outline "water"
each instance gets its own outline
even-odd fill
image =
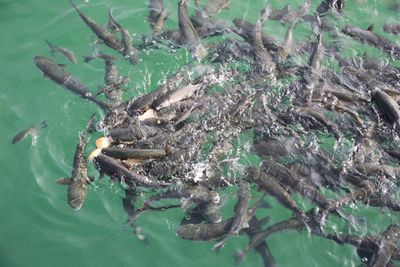
[[[57,62],[68,64],[67,71],[74,74],[92,89],[103,84],[103,62],[83,63],[82,56],[90,54],[95,37],[70,7],[67,1],[17,1],[1,0],[0,5],[0,74],[0,116],[1,120],[0,159],[3,174],[0,184],[2,218],[0,222],[0,266],[219,266],[233,266],[233,253],[247,244],[247,236],[232,237],[219,255],[210,250],[214,242],[195,242],[180,240],[175,233],[184,214],[180,209],[144,214],[138,222],[149,241],[147,245],[138,239],[126,225],[126,215],[121,204],[123,189],[105,179],[90,185],[85,207],[78,211],[71,210],[66,203],[66,188],[55,183],[56,179],[70,175],[73,156],[79,133],[83,128],[88,117],[94,112],[103,113],[99,108],[61,88],[49,80],[45,80],[35,67],[32,60],[35,55],[50,56],[44,38],[55,44],[73,49],[80,61],[78,65],[69,64],[60,54],[56,56]],[[279,266],[358,266],[360,261],[354,248],[340,245],[309,234],[292,231],[271,236],[268,240],[268,244]],[[125,95],[125,99],[156,89],[158,81],[168,73],[173,73],[182,65],[190,62],[190,55],[181,49],[174,53],[164,51],[141,52],[142,62],[133,67],[119,59],[117,64],[121,74],[130,77],[129,90]],[[108,7],[112,7],[115,17],[133,33],[140,36],[151,31],[146,21],[147,1],[99,1],[77,2],[84,12],[99,22],[106,22]],[[382,33],[381,27],[384,23],[399,20],[399,12],[389,7],[392,0],[347,1],[343,22],[365,28],[373,22],[377,33]],[[265,1],[255,0],[232,0],[231,7],[218,16],[229,20],[240,16],[255,23],[259,9],[264,6]],[[375,233],[382,230],[393,221],[399,223],[397,215],[371,208],[360,207],[359,213],[367,217],[368,232]],[[36,145],[32,145],[30,137],[12,146],[11,140],[15,133],[31,125],[40,123],[45,119],[50,127],[41,130]],[[365,51],[372,57],[387,57],[375,49],[345,39],[346,53],[360,55]],[[267,212],[274,223],[292,215],[269,196],[268,201],[274,207]],[[282,41],[286,28],[276,22],[269,22],[264,30]],[[307,39],[311,31],[308,26],[300,25],[293,35],[296,41]],[[241,266],[262,266],[261,258],[252,251]],[[166,26],[176,28],[177,15],[173,11]],[[233,195],[226,195],[228,205],[224,210],[227,215],[234,204]],[[172,11],[176,10],[176,1],[165,1]],[[284,1],[270,1],[274,7],[284,7]],[[311,206],[306,200],[298,198],[304,209]],[[94,148],[94,141],[97,136],[92,136],[88,151]],[[89,175],[98,175],[89,163]],[[293,6],[299,6],[303,1],[291,1]],[[398,38],[385,34],[390,39],[399,42]]]

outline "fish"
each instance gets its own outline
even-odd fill
[[[32,143],[35,143],[35,141],[37,138],[38,134],[38,130],[44,128],[48,127],[48,126],[45,120],[38,125],[39,126],[30,127],[21,131],[16,134],[15,135],[12,140],[11,143],[14,144],[24,139],[28,136],[31,135],[32,137]]]
[[[400,111],[399,106],[396,101],[383,91],[379,89],[377,89],[373,92],[372,96],[372,100],[377,106],[379,110],[387,119],[390,123],[400,125]]]
[[[280,21],[284,23],[291,23],[302,18],[303,16],[307,15],[311,6],[312,2],[312,0],[306,0],[304,3],[298,10],[289,12],[287,14],[283,15]]]
[[[286,59],[292,52],[293,35],[293,31],[297,23],[297,19],[296,21],[295,19],[289,27],[285,35],[284,43],[283,44],[278,50],[278,54],[280,55],[282,59]]]
[[[96,114],[93,114],[89,119],[85,128],[83,132],[80,136],[79,142],[76,147],[75,152],[72,168],[71,178],[62,178],[56,181],[59,184],[68,185],[67,197],[69,206],[74,209],[77,210],[81,209],[87,196],[87,187],[91,180],[87,174],[87,166],[86,159],[84,154],[86,145],[87,145],[89,132],[95,130]]]
[[[124,44],[114,36],[114,34],[109,32],[90,18],[80,11],[80,9],[75,5],[74,1],[70,0],[69,1],[70,5],[75,9],[78,14],[85,23],[96,35],[99,39],[103,41],[105,45],[116,51],[122,51],[124,48]]]
[[[371,31],[362,29],[354,26],[346,25],[342,28],[342,32],[345,34],[362,43],[373,46],[377,48],[395,58],[400,58],[400,46],[381,36]]]
[[[165,21],[169,15],[169,12],[165,9],[164,5],[163,0],[150,0],[149,5],[149,14],[148,18],[149,22],[154,34],[158,35],[162,32],[165,24]]]
[[[44,75],[44,76],[49,78],[56,83],[68,89],[74,93],[79,95],[84,98],[89,100],[95,103],[105,110],[109,111],[114,106],[110,104],[102,101],[97,98],[88,90],[86,86],[81,83],[76,77],[70,74],[64,70],[64,66],[61,66],[55,63],[53,60],[43,56],[34,56],[34,62],[37,67]]]
[[[326,15],[326,13],[330,10],[335,10],[340,13],[342,13],[344,9],[345,5],[345,1],[343,0],[323,0],[320,5],[319,4],[316,10],[318,15],[321,16]]]
[[[203,45],[192,23],[191,23],[188,11],[187,0],[179,0],[178,7],[178,19],[179,25],[180,41],[182,45],[186,45],[188,49],[196,60],[200,60],[204,58],[208,54],[207,50]]]
[[[321,74],[321,68],[322,60],[324,53],[324,48],[322,42],[322,35],[320,32],[317,36],[317,42],[316,42],[309,60],[309,67],[311,68],[312,72],[320,76]]]
[[[119,159],[149,159],[160,158],[166,156],[166,149],[136,149],[124,147],[108,147],[102,149],[102,153],[108,156]]]
[[[172,104],[182,100],[190,97],[203,88],[205,86],[201,83],[197,84],[189,84],[183,87],[173,90],[169,91],[165,94],[158,97],[156,101],[153,102],[153,106],[157,111]]]
[[[147,138],[154,136],[161,132],[161,131],[158,127],[143,125],[139,125],[133,124],[129,126],[122,128],[114,128],[109,132],[109,136],[115,141],[122,142],[133,142],[140,139]]]
[[[272,196],[276,198],[282,205],[294,212],[297,216],[304,217],[303,211],[298,208],[296,203],[289,194],[277,181],[272,178],[270,173],[265,173],[258,171],[251,167],[250,166],[247,170],[246,180],[253,182]]]
[[[268,74],[272,74],[276,68],[275,64],[272,60],[272,58],[267,49],[264,47],[262,37],[262,29],[264,22],[267,18],[270,12],[270,6],[261,11],[261,15],[256,24],[253,31],[251,40],[251,44],[253,48],[253,53],[255,57],[255,61],[257,65],[261,72],[264,72]]]
[[[244,180],[239,180],[238,194],[237,192],[238,201],[235,208],[235,214],[229,230],[227,234],[221,241],[214,245],[213,249],[217,250],[217,251],[221,250],[224,246],[227,239],[231,236],[237,235],[242,228],[247,228],[248,224],[247,212],[250,199],[251,195],[250,194],[250,186],[248,182]]]
[[[285,5],[282,9],[276,9],[272,8],[271,11],[271,12],[268,18],[271,20],[280,20],[286,15],[291,12],[289,5]]]
[[[266,238],[272,234],[284,231],[291,230],[296,230],[300,231],[306,228],[306,222],[301,218],[296,216],[280,222],[278,222],[268,227],[264,230],[260,231],[256,234],[252,235],[247,246],[242,250],[237,250],[234,256],[236,265],[240,264],[246,257],[249,251],[253,249],[264,242]],[[306,213],[308,217],[313,214],[315,210],[311,209]],[[315,231],[319,231],[316,228]]]
[[[205,14],[209,17],[217,15],[221,10],[229,8],[230,0],[209,0],[206,5],[204,9]]]
[[[143,175],[131,171],[122,165],[120,161],[111,157],[99,153],[93,157],[93,161],[98,168],[104,173],[108,175],[117,179],[122,182],[123,181],[128,185],[136,189],[136,186],[140,186],[146,188],[152,188],[159,189],[169,187],[170,183],[154,180],[151,179]]]
[[[395,34],[399,35],[400,33],[400,23],[398,22],[396,23],[388,23],[384,25],[382,29],[383,29],[384,32]]]
[[[57,52],[62,54],[70,61],[75,64],[79,63],[78,62],[76,57],[72,50],[65,48],[52,45],[47,39],[44,39],[46,43],[47,43],[51,50],[52,55],[55,56],[53,55]]]

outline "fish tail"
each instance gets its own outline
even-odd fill
[[[222,250],[225,244],[226,240],[226,238],[224,238],[224,239],[214,245],[212,249],[214,250],[218,253]]]
[[[52,50],[53,46],[47,39],[46,39],[43,40],[48,44],[48,45]]]
[[[87,63],[95,58],[94,56],[83,56],[85,63]]]
[[[40,123],[39,128],[44,128],[48,127],[48,125],[46,121],[44,121]]]
[[[247,253],[246,252],[241,250],[237,250],[235,253],[234,257],[235,259],[235,265],[238,265],[243,262],[247,255]]]

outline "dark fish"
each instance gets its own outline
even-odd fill
[[[214,16],[220,12],[221,12],[222,9],[227,9],[230,3],[230,0],[209,0],[207,3],[206,7],[204,8],[204,12],[206,13],[208,17]]]
[[[290,11],[289,5],[285,5],[282,9],[276,9],[272,8],[271,11],[271,12],[268,18],[271,20],[280,20],[286,15],[291,12]]]
[[[238,18],[237,18],[233,20],[233,21],[238,30],[233,29],[233,31],[242,37],[250,43],[252,42],[253,34],[255,30],[255,25],[242,19]],[[277,50],[279,46],[278,41],[274,38],[268,35],[263,32],[261,32],[262,44],[263,42],[264,47],[273,51],[277,51]]]
[[[196,93],[198,91],[205,86],[201,83],[198,84],[189,84],[183,87],[173,90],[169,91],[165,94],[158,97],[156,101],[153,102],[153,105],[156,110],[169,106],[174,103],[178,102],[182,100],[190,97]]]
[[[150,23],[152,29],[155,34],[160,34],[163,30],[165,24],[165,20],[166,20],[169,14],[169,13],[164,7],[164,5],[163,0],[150,0],[149,5],[149,14],[148,19]]]
[[[312,53],[309,61],[309,65],[311,69],[315,74],[320,75],[321,75],[321,68],[322,60],[324,53],[324,48],[322,42],[322,36],[323,35],[319,34],[317,36],[317,42],[316,42]]]
[[[302,17],[308,14],[310,7],[312,3],[312,0],[306,0],[304,4],[298,10],[294,11],[292,11],[284,15],[283,16],[280,21],[283,22],[285,22],[292,23],[293,21],[301,19]]]
[[[77,210],[82,207],[87,195],[87,186],[91,181],[87,175],[87,165],[85,156],[84,151],[88,141],[88,136],[89,132],[95,129],[95,125],[96,119],[94,113],[89,119],[86,126],[84,132],[80,136],[80,140],[76,148],[73,162],[71,178],[62,178],[56,181],[60,184],[68,185],[68,190],[67,195],[68,199],[68,203],[70,207]]]
[[[286,59],[290,54],[291,56],[292,51],[293,35],[293,31],[297,23],[297,19],[296,21],[295,19],[289,27],[286,33],[283,45],[280,48],[279,46],[278,52],[282,59]]]
[[[387,118],[390,123],[394,123],[395,124],[400,125],[400,112],[399,107],[396,101],[383,91],[379,89],[378,89],[374,91],[372,95],[372,99],[376,104],[381,113]]]
[[[128,127],[122,128],[116,128],[112,129],[109,133],[109,136],[114,140],[120,142],[133,142],[140,139],[147,138],[151,137],[157,134],[161,131],[158,127],[143,125],[139,125],[133,124]]]
[[[290,230],[296,230],[300,231],[306,228],[306,224],[303,219],[297,216],[285,220],[272,225],[252,236],[247,246],[242,250],[236,251],[235,256],[235,263],[238,264],[242,262],[246,257],[249,251],[253,249],[259,245],[263,242],[265,242],[265,239],[270,235],[274,233]],[[307,212],[307,215],[310,215],[315,211],[311,210]]]
[[[297,177],[295,177],[293,173],[286,167],[282,165],[272,161],[263,161],[261,171],[265,176],[270,176],[280,183],[288,186],[297,192],[304,197],[308,198],[311,201],[318,205],[319,207],[324,208],[328,206],[332,202],[321,194],[317,189],[302,181]]]
[[[122,51],[124,48],[124,44],[119,40],[115,38],[114,34],[109,32],[90,18],[81,12],[72,0],[69,1],[71,5],[77,12],[81,18],[85,23],[97,36],[100,39],[109,47],[117,51]]]
[[[29,135],[33,136],[32,137],[32,142],[34,143],[37,138],[38,131],[39,129],[47,127],[47,124],[44,120],[42,123],[35,127],[30,127],[17,133],[13,138],[12,140],[12,144],[14,144],[24,139]]]
[[[147,188],[162,188],[169,187],[170,183],[163,182],[155,180],[150,179],[147,177],[131,171],[122,165],[121,162],[116,159],[110,157],[102,154],[100,154],[96,156],[95,155],[93,160],[98,167],[100,171],[112,177],[114,177],[121,181],[123,181],[130,186],[139,186]]]
[[[69,49],[52,45],[48,40],[44,39],[45,41],[49,46],[51,50],[52,55],[54,56],[55,55],[53,54],[57,52],[62,54],[69,59],[72,63],[76,64],[78,62],[73,52]]]
[[[127,158],[136,159],[145,159],[158,158],[166,156],[166,150],[164,149],[135,149],[124,147],[108,147],[102,149],[102,153],[108,156],[119,159],[129,159]]]
[[[199,37],[193,25],[190,20],[189,14],[188,13],[188,9],[187,0],[179,0],[178,7],[178,17],[180,36],[180,41],[183,45],[187,45],[188,50],[192,53],[193,57],[200,61],[203,58],[208,54],[207,49],[203,46]]]
[[[271,177],[271,173],[264,173],[256,170],[252,168],[248,168],[247,173],[246,179],[255,183],[262,189],[269,193],[270,195],[274,197],[283,205],[292,211],[297,215],[304,218],[304,213],[297,206],[297,205],[290,195],[276,180]]]
[[[366,44],[373,46],[390,55],[396,58],[400,58],[400,46],[382,37],[371,31],[366,30],[356,27],[347,25],[342,28],[342,32],[347,35],[360,42]]]
[[[383,31],[388,32],[386,33],[398,34],[396,35],[400,34],[400,23],[388,23],[383,26]]]
[[[267,49],[264,47],[262,37],[262,30],[264,22],[267,18],[270,12],[270,7],[267,7],[265,10],[261,11],[261,16],[255,25],[251,40],[252,40],[251,45],[252,45],[256,63],[261,72],[264,72],[268,74],[272,74],[276,68],[275,64],[272,60],[272,58]]]
[[[230,228],[226,236],[221,241],[214,245],[213,249],[220,250],[223,248],[225,243],[230,236],[237,235],[242,228],[247,228],[248,224],[247,212],[250,199],[251,195],[250,194],[250,186],[248,182],[244,180],[240,180],[239,183],[238,191],[237,195],[238,199],[235,209],[235,214]]]
[[[50,78],[51,80],[77,94],[84,98],[85,98],[95,103],[101,107],[106,110],[110,110],[113,106],[98,99],[75,77],[65,71],[63,67],[57,64],[52,60],[43,56],[35,56],[34,61],[35,65],[40,69],[45,76]]]
[[[333,9],[340,13],[342,13],[344,9],[345,5],[345,1],[343,0],[323,0],[316,10],[318,15],[323,15],[329,11],[329,10]]]

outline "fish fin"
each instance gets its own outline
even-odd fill
[[[65,64],[57,64],[59,67],[64,68],[68,65]]]
[[[218,253],[222,250],[224,246],[227,239],[225,238],[227,237],[224,238],[219,242],[214,245],[212,249]]]
[[[44,128],[48,127],[48,125],[46,121],[45,121],[41,122],[41,124],[39,126],[39,128]]]
[[[94,43],[94,44],[99,45],[105,44],[103,43],[105,42],[99,39],[97,39]]]
[[[235,259],[235,265],[238,265],[243,262],[247,255],[245,254],[247,253],[241,250],[237,250],[235,253],[234,257]]]
[[[271,208],[271,206],[266,200],[262,199],[260,199],[257,204],[257,208],[262,208],[267,209]]]
[[[63,177],[61,178],[57,180],[56,179],[56,183],[63,185],[70,185],[71,181],[71,179],[69,178]]]
[[[259,220],[260,224],[263,225],[267,224],[271,219],[271,217],[269,216],[265,216],[263,219]]]
[[[88,63],[90,61],[94,59],[96,57],[90,56],[83,56],[84,62]]]
[[[88,182],[89,184],[94,182],[95,181],[95,177],[93,176],[88,176],[88,180],[90,180]]]
[[[104,172],[100,172],[99,175],[98,179],[100,180],[104,178],[105,175]]]
[[[367,31],[373,32],[374,28],[374,23],[373,23],[369,25],[367,29]]]

